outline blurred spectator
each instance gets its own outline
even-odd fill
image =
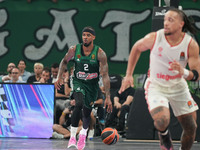
[[[66,69],[63,74],[62,76],[63,78],[63,84],[61,86],[60,90],[56,90],[56,99],[68,99],[70,95],[71,90],[70,85],[70,79],[68,70]]]
[[[69,138],[70,136],[70,131],[71,119],[71,115],[73,111],[73,109],[75,105],[75,100],[72,94],[71,99],[72,100],[66,100],[63,104],[64,108],[65,107],[61,115],[60,116],[59,120],[59,124],[54,124],[53,127],[53,131],[52,138],[60,138],[58,139]],[[95,111],[92,111],[91,114],[91,120],[88,133],[88,138],[93,138],[94,134],[94,128],[96,121],[96,114],[92,113]],[[101,93],[99,93],[98,96],[96,103],[95,104],[94,103],[95,107],[102,106],[103,102],[103,100],[101,96]],[[77,134],[79,133],[82,127],[82,120],[80,120],[79,122],[78,131],[77,129]],[[101,92],[100,88],[99,91]]]
[[[118,93],[118,89],[114,97],[114,105],[113,110],[108,117],[106,121],[106,127],[113,127],[117,129],[119,131],[123,131],[125,126],[125,114],[129,112],[130,106],[132,102],[134,97],[135,89],[129,86],[130,87],[127,87],[125,91],[120,94]],[[116,125],[117,123],[113,120],[116,120],[117,117],[119,120],[117,127]]]
[[[70,136],[71,115],[73,111],[73,109],[75,105],[75,99],[71,99],[73,100],[67,100],[65,104],[65,108],[62,113],[62,114],[59,119],[59,124],[54,124],[53,127],[52,126],[54,133],[53,131],[52,138],[57,138],[61,139],[65,138],[69,138]],[[79,125],[78,127],[77,134],[78,134],[82,127],[82,121],[79,121]]]
[[[48,82],[50,83],[54,83],[57,79],[58,72],[59,68],[59,64],[57,63],[53,63],[51,66],[51,77]]]
[[[112,103],[114,103],[114,96],[116,95],[116,91],[118,91],[120,89],[122,81],[122,76],[118,74],[109,74],[110,82],[110,95]]]
[[[23,60],[19,60],[18,64],[19,72],[20,70],[20,75],[22,78],[22,80],[26,82],[27,80],[31,75],[31,73],[25,70],[26,66],[26,62]]]
[[[99,87],[97,99],[94,103],[94,107],[98,107],[97,111],[97,115],[99,119],[100,123],[104,124],[104,118],[105,114],[104,105],[104,97],[105,97],[100,88]]]
[[[4,82],[7,83],[23,83],[24,81],[19,80],[20,73],[18,68],[14,67],[13,69],[12,67],[11,74],[11,79]]]
[[[105,120],[105,111],[104,106],[105,94],[105,90],[102,79],[102,75],[100,75],[99,78],[99,88],[100,88],[103,101],[102,107],[99,107],[98,110],[99,122],[102,124],[106,123],[105,122],[104,118]],[[98,101],[94,102],[97,103],[97,102]]]
[[[48,83],[49,78],[50,80],[50,74],[51,76],[50,70],[48,68],[44,68],[41,75],[41,79],[38,81],[41,83]]]
[[[9,63],[7,67],[7,72],[8,74],[3,76],[2,79],[3,82],[7,80],[11,80],[11,70],[15,67],[17,66],[13,63]]]
[[[62,76],[64,80],[63,84],[61,86],[60,90],[57,90],[56,88],[55,101],[55,112],[56,118],[55,122],[58,123],[58,119],[57,116],[60,116],[65,107],[64,104],[67,99],[69,99],[71,90],[70,85],[69,72],[66,70],[68,69],[66,69],[63,74]]]
[[[38,83],[41,78],[41,75],[44,67],[42,63],[35,63],[34,66],[34,75],[30,76],[27,81],[27,83],[33,83],[37,82]]]

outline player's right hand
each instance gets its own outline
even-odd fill
[[[63,83],[63,79],[57,79],[55,83],[54,84],[56,89],[60,90],[61,86]]]
[[[118,91],[120,95],[123,91],[125,91],[127,87],[132,86],[130,87],[134,87],[134,83],[133,85],[134,81],[132,74],[131,76],[125,76],[123,80],[122,79],[122,83],[119,91]]]

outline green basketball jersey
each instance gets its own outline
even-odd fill
[[[88,56],[84,56],[82,49],[82,44],[77,44],[76,47],[74,59],[75,63],[74,76],[74,80],[78,80],[82,82],[82,83],[86,83],[91,84],[98,83],[99,77],[99,69],[98,52],[99,46],[94,45],[94,47],[92,51]]]
[[[94,102],[97,98],[98,91],[99,85],[98,83],[99,79],[99,70],[98,51],[99,47],[95,45],[92,51],[89,56],[84,56],[82,49],[82,45],[81,44],[77,44],[76,47],[74,59],[75,67],[74,66],[73,83],[73,91],[77,92],[81,92],[84,96],[84,105],[89,108],[90,108],[93,106]]]

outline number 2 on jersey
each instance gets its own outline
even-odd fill
[[[88,71],[88,64],[84,64],[84,71]]]

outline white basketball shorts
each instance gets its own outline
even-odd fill
[[[164,87],[154,83],[152,83],[148,78],[145,83],[145,96],[148,106],[149,111],[150,111],[157,107],[162,106],[169,108],[169,104],[171,106],[175,116],[178,116],[190,113],[195,111],[198,110],[198,106],[194,100],[193,99],[189,91],[189,89],[187,83],[188,82],[183,82],[178,85],[177,85],[170,87]]]

